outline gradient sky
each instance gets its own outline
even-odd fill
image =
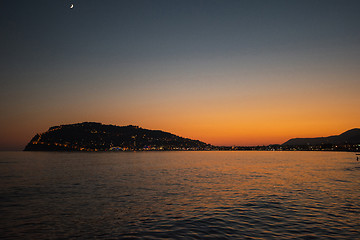
[[[119,125],[138,125],[144,128],[164,130],[180,136],[196,139],[216,145],[257,145],[281,143],[293,137],[310,137],[334,135],[359,126],[360,112],[360,1],[302,0],[271,1],[211,0],[32,0],[1,0],[0,7],[0,150],[22,149],[35,133],[46,131],[50,126],[88,121]]]

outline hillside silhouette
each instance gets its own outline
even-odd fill
[[[27,145],[24,150],[27,151],[118,151],[145,150],[206,150],[212,148],[209,144],[196,140],[180,137],[170,133],[158,130],[152,130],[144,129],[140,127],[131,125],[125,126],[106,125],[94,122],[84,122],[82,123],[72,124],[50,127],[48,131],[40,134],[36,134]]]
[[[329,144],[333,145],[336,144],[340,145],[353,144],[360,144],[360,130],[359,128],[355,128],[350,130],[349,130],[339,135],[330,136],[326,137],[308,138],[294,138],[289,140],[282,144],[284,146],[291,146],[310,145],[322,145]]]

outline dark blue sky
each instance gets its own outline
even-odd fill
[[[211,0],[113,0],[82,0],[76,1],[48,0],[38,1],[2,0],[0,4],[0,55],[1,103],[3,139],[12,136],[12,140],[2,141],[3,148],[25,144],[18,135],[26,131],[25,137],[29,138],[36,131],[42,131],[51,125],[91,120],[117,124],[137,124],[151,128],[159,128],[213,143],[245,144],[247,138],[249,144],[264,143],[251,140],[250,133],[243,135],[240,125],[252,130],[255,116],[256,123],[272,129],[264,138],[278,140],[272,133],[277,131],[283,133],[293,128],[304,129],[319,129],[319,134],[355,127],[350,114],[360,115],[354,106],[360,102],[354,89],[359,89],[360,35],[360,1],[269,1]],[[205,132],[227,132],[218,130],[224,122],[228,122],[236,131],[227,143],[224,136],[207,136]],[[351,104],[347,113],[328,109],[319,113],[312,104],[326,105],[331,104],[336,108],[347,102]],[[320,115],[309,122],[300,120],[315,113]],[[286,114],[279,109],[290,109],[290,104],[299,110]],[[343,119],[329,120],[331,115],[343,115]],[[274,116],[263,123],[258,119],[269,115]],[[280,106],[268,112],[270,104]],[[276,124],[280,119],[287,119],[286,123]],[[21,123],[25,118],[29,124]],[[185,126],[179,127],[180,120]],[[70,9],[71,2],[75,8]]]

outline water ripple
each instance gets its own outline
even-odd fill
[[[2,158],[16,160],[14,164],[4,164],[0,171],[1,186],[0,190],[1,232],[1,239],[200,239],[356,239],[360,236],[359,205],[360,193],[359,168],[346,153],[334,155],[330,153],[299,153],[227,152],[221,153],[215,152],[171,153],[160,153],[138,154],[136,158],[131,154],[55,154],[39,155],[28,153],[23,160],[24,154]]]

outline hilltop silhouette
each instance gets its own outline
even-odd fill
[[[144,129],[140,127],[131,125],[125,126],[106,125],[94,122],[84,122],[82,123],[72,124],[50,127],[48,131],[40,134],[36,134],[27,145],[24,150],[27,151],[109,151],[146,150],[206,150],[211,148],[212,146],[201,141],[180,137],[170,133],[158,130],[152,130]]]
[[[282,144],[284,146],[291,146],[310,145],[321,145],[330,144],[332,145],[337,144],[341,145],[350,144],[359,144],[360,142],[360,130],[359,128],[356,128],[349,130],[339,135],[330,136],[326,137],[308,138],[294,138],[289,140]]]

